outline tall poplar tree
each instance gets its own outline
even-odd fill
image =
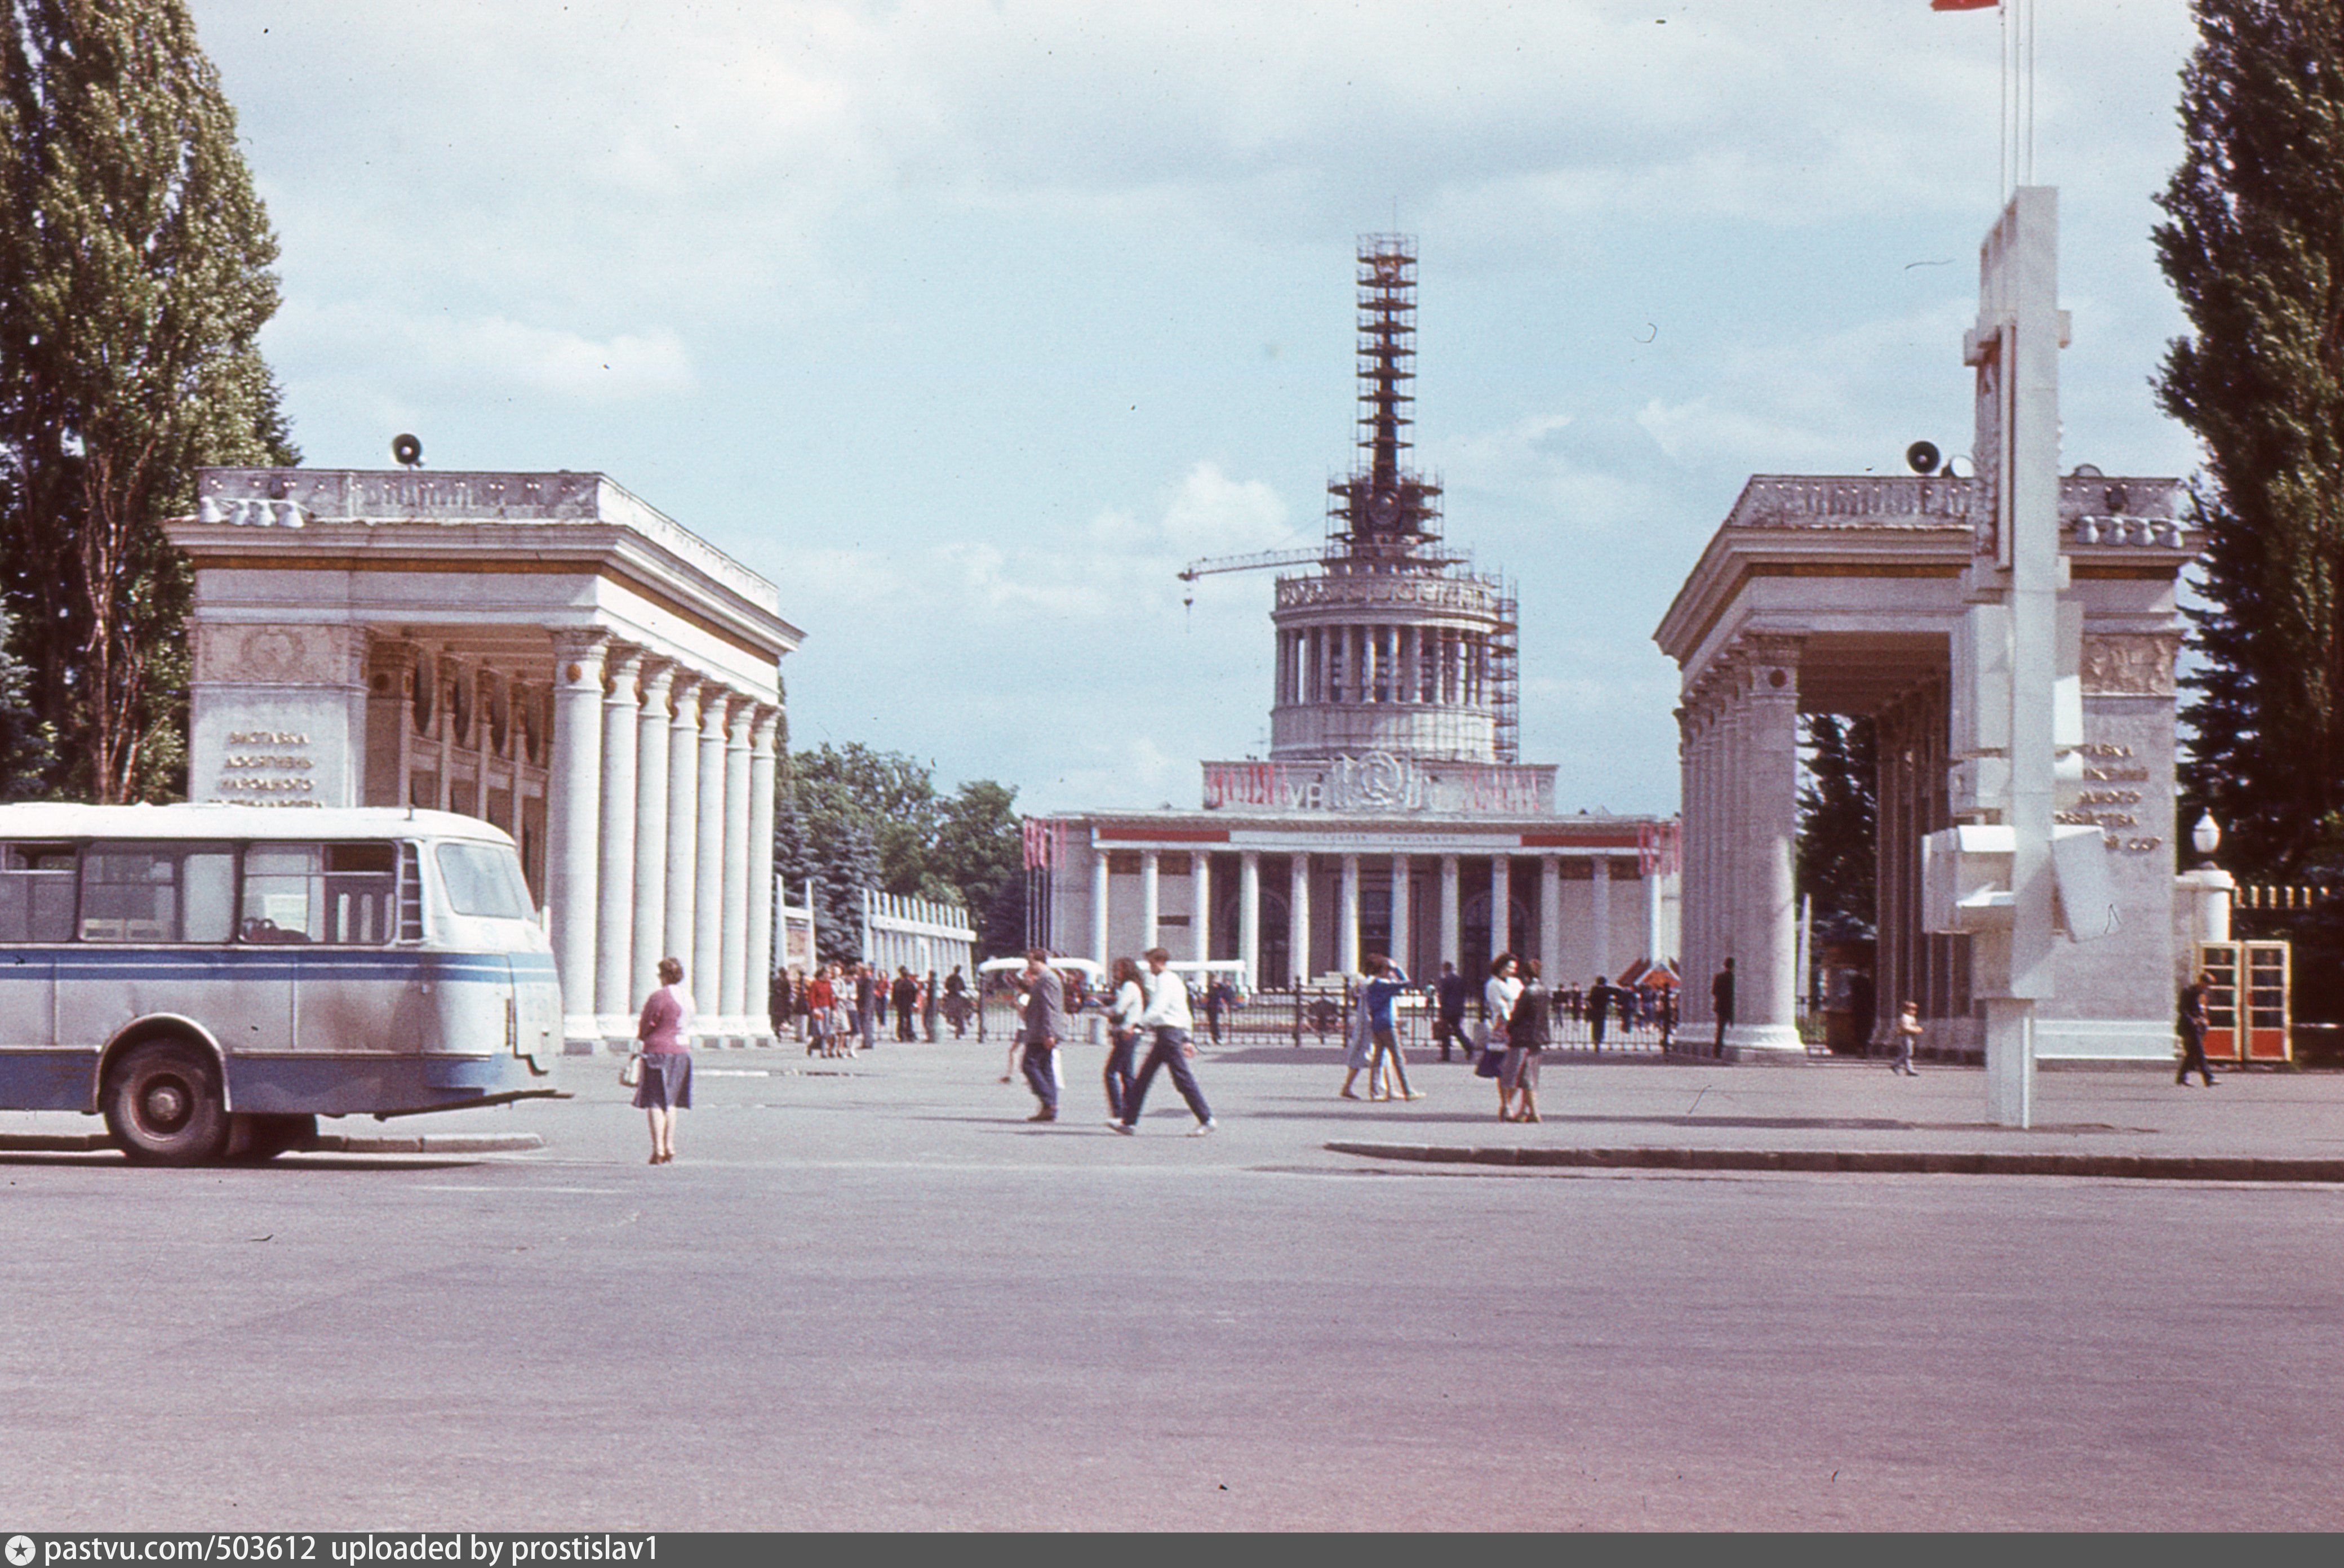
[[[2207,470],[2194,499],[2208,538],[2203,586],[2211,605],[2192,616],[2204,673],[2190,679],[2186,788],[2225,825],[2227,863],[2257,875],[2295,875],[2344,848],[2344,5],[2338,0],[2195,0],[2201,38],[2183,77],[2184,157],[2159,201],[2170,220],[2155,230],[2159,259],[2193,329],[2170,345],[2159,387],[2161,406],[2197,433]]]
[[[1819,931],[1830,937],[1871,937],[1875,930],[1877,867],[1877,729],[1872,718],[1818,714],[1802,720],[1806,779],[1798,794],[1800,823],[1796,849],[1797,885],[1801,895],[1814,897]]]
[[[236,142],[235,117],[181,0],[6,0],[0,33],[0,558],[34,704],[59,740],[52,789],[104,802],[158,797],[180,787],[190,572],[160,530],[161,518],[191,508],[197,466],[295,462],[276,388],[255,341],[277,307],[276,242]]]

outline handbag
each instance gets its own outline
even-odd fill
[[[619,1081],[622,1086],[631,1087],[639,1086],[642,1077],[643,1066],[642,1054],[638,1051],[631,1053],[619,1076]]]
[[[1475,1075],[1479,1077],[1494,1079],[1500,1078],[1507,1050],[1502,1045],[1484,1048],[1475,1068]]]

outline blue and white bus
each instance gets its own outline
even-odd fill
[[[165,1165],[272,1157],[315,1136],[317,1116],[393,1116],[547,1096],[561,1039],[557,974],[510,837],[490,824],[451,814],[379,808],[294,810],[240,805],[108,806],[0,804],[0,1109],[97,1113],[131,1159]]]

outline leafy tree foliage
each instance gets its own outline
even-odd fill
[[[1872,719],[1825,715],[1811,715],[1803,721],[1807,777],[1799,796],[1800,827],[1796,851],[1797,883],[1802,895],[1814,897],[1817,933],[1834,938],[1866,938],[1874,935],[1876,916],[1877,733]]]
[[[2211,605],[2192,616],[2203,672],[2190,679],[2185,822],[2208,806],[2226,828],[2226,863],[2253,876],[2295,875],[2344,850],[2344,5],[2338,0],[2196,0],[2201,40],[2184,76],[2185,156],[2159,202],[2170,219],[2155,230],[2159,257],[2194,330],[2170,345],[2158,390],[2162,406],[2194,430],[2205,449],[2208,478],[2195,495],[2207,539],[2203,587]]]
[[[297,461],[257,336],[277,307],[276,242],[237,145],[234,116],[181,0],[7,0],[0,23],[0,560],[35,709],[58,735],[50,787],[105,802],[167,795],[181,784],[189,572],[159,529],[159,518],[190,507],[197,466]]]
[[[817,947],[824,960],[859,957],[861,888],[866,887],[964,906],[977,914],[981,949],[1004,952],[1023,941],[1021,848],[1014,788],[987,780],[964,784],[951,797],[938,795],[930,768],[909,756],[852,744],[790,754],[776,804],[776,862],[795,889],[815,881]],[[1016,901],[1018,918],[1014,932],[996,946],[994,913],[1005,896]]]

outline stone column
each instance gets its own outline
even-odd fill
[[[1239,866],[1239,911],[1238,956],[1246,966],[1245,977],[1249,988],[1258,986],[1259,979],[1260,930],[1260,856],[1258,851],[1248,849],[1241,852]]]
[[[1510,857],[1501,852],[1492,854],[1490,863],[1490,919],[1488,956],[1492,958],[1510,950],[1511,891]]]
[[[634,909],[635,835],[637,824],[637,726],[641,703],[637,685],[645,655],[642,647],[616,644],[605,661],[606,689],[601,710],[601,770],[598,870],[597,965],[594,1004],[600,1035],[615,1048],[631,1036],[631,989]]]
[[[1414,978],[1409,901],[1409,857],[1404,854],[1394,854],[1391,862],[1390,935],[1391,958]]]
[[[1440,959],[1463,974],[1461,940],[1460,895],[1459,857],[1452,854],[1444,854],[1439,860],[1440,895],[1439,929]]]
[[[1209,962],[1212,911],[1213,905],[1209,854],[1203,852],[1190,852],[1191,913],[1190,917],[1195,959],[1200,963]]]
[[[1540,960],[1542,976],[1550,986],[1561,986],[1561,888],[1559,856],[1550,854],[1540,856],[1541,954]]]
[[[720,959],[723,1013],[736,1020],[732,1031],[739,1036],[763,1032],[745,1022],[753,1009],[748,991],[749,908],[751,902],[751,733],[758,705],[746,695],[735,698],[728,723],[724,758],[724,811],[722,855],[722,917]],[[762,1016],[764,999],[762,986],[753,1000],[755,1011]]]
[[[549,784],[547,878],[549,928],[563,997],[565,1049],[592,1052],[600,1035],[594,1024],[595,932],[597,855],[595,839],[599,822],[601,724],[602,663],[608,633],[597,629],[563,629],[553,633],[554,694],[553,745]],[[485,740],[485,714],[475,717]]]
[[[694,965],[695,892],[698,861],[697,850],[699,776],[697,758],[702,702],[715,692],[698,673],[679,671],[674,681],[674,698],[668,736],[665,903],[660,954]],[[702,981],[696,972],[687,976],[686,987],[696,998]]]
[[[1289,855],[1289,979],[1308,983],[1309,978],[1311,927],[1310,916],[1309,855],[1298,849]]]
[[[1750,905],[1748,954],[1737,962],[1736,1024],[1727,1042],[1738,1057],[1804,1056],[1796,1026],[1796,916],[1794,864],[1797,821],[1797,639],[1753,637],[1743,713],[1743,827],[1745,895]]]
[[[766,1008],[771,982],[777,970],[773,954],[773,913],[774,905],[773,852],[776,804],[778,735],[783,711],[772,704],[758,703],[753,713],[749,775],[750,821],[746,956],[747,973],[747,1010],[754,1037],[766,1039],[770,1022]]]
[[[1091,874],[1091,956],[1103,966],[1110,964],[1110,855],[1106,850],[1094,850]]]
[[[1361,972],[1360,926],[1361,879],[1359,855],[1348,852],[1339,857],[1340,885],[1339,898],[1336,966],[1345,976],[1357,976]]]
[[[1139,946],[1142,952],[1157,946],[1160,913],[1160,871],[1158,852],[1152,849],[1141,851],[1141,938]]]
[[[1612,928],[1610,860],[1608,855],[1599,852],[1591,857],[1591,963],[1596,972],[1608,977],[1615,977],[1611,936]]]
[[[732,710],[742,699],[720,685],[703,696],[698,746],[693,919],[691,993],[702,1012],[722,1018],[725,832],[725,751]],[[711,1020],[711,1034],[730,1034],[730,1024]]]
[[[652,655],[644,659],[641,678],[641,700],[636,714],[636,784],[631,956],[627,1008],[631,1012],[657,987],[656,963],[666,955],[663,946],[667,892],[669,764],[668,760],[672,688],[677,673],[672,661]]]

